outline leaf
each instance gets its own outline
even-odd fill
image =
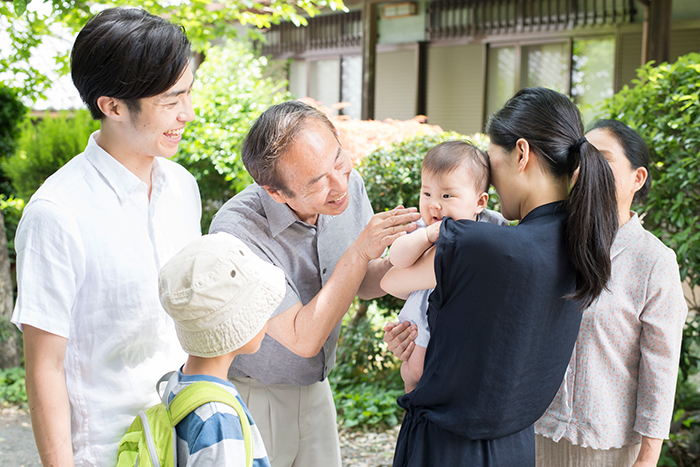
[[[15,13],[18,17],[23,15],[26,12],[29,1],[30,0],[13,0],[13,4],[15,12]]]

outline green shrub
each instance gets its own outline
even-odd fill
[[[72,158],[82,152],[86,147],[90,134],[99,128],[99,122],[92,120],[88,110],[76,110],[72,116],[65,112],[57,117],[51,117],[48,113],[41,119],[27,119],[23,124],[17,150],[15,154],[2,162],[2,168],[10,179],[18,197],[27,200],[47,178]]]
[[[27,113],[27,109],[20,99],[17,90],[8,87],[4,84],[0,82],[0,161],[11,156],[16,151],[17,141],[20,135],[20,125],[25,120]],[[12,192],[11,183],[2,170],[0,170],[0,193],[9,196]]]
[[[14,367],[16,368],[0,369],[0,405],[4,405],[6,404],[27,406],[27,398],[25,380],[25,369],[22,367]]]
[[[7,244],[11,267],[14,267],[16,257],[14,245],[14,240],[17,227],[22,215],[25,204],[24,200],[11,198],[9,200],[2,195],[0,195],[0,208],[4,217],[5,229],[6,230]]]
[[[197,78],[193,91],[193,104],[197,118],[187,126],[176,160],[186,167],[197,179],[203,201],[202,229],[206,232],[213,216],[223,202],[250,184],[252,180],[240,160],[240,151],[243,140],[254,120],[269,106],[288,100],[290,96],[286,91],[286,81],[278,76],[278,69],[269,63],[266,57],[259,57],[248,42],[234,41],[211,49],[202,65],[197,69]]]
[[[676,252],[682,280],[686,280],[692,288],[700,286],[700,231],[697,227],[700,223],[700,110],[700,54],[694,53],[682,57],[674,64],[664,63],[657,67],[648,64],[638,70],[638,79],[633,81],[634,87],[626,86],[602,106],[601,116],[605,118],[615,118],[627,124],[642,136],[651,150],[652,164],[650,168],[652,187],[648,199],[635,210],[645,213],[644,226]],[[700,308],[698,303],[691,303],[690,318],[684,331],[680,367],[684,377],[697,370],[700,362],[696,349],[700,343]]]
[[[366,314],[356,322],[351,316],[356,315],[359,302],[355,302],[354,310],[345,315],[343,327],[339,341],[335,367],[329,376],[329,381],[332,386],[339,422],[347,427],[384,427],[397,425],[404,411],[396,403],[396,398],[403,394],[403,383],[400,376],[400,363],[387,349],[382,339],[383,335],[382,328],[387,320],[382,312],[374,307],[370,307]]]

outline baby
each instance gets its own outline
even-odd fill
[[[469,220],[507,225],[507,221],[499,214],[485,209],[489,198],[488,191],[490,172],[488,158],[482,151],[467,142],[453,141],[439,144],[427,152],[422,164],[422,183],[419,208],[421,216],[416,231],[398,238],[390,248],[389,257],[393,266],[382,279],[381,286],[388,293],[399,298],[407,299],[399,315],[400,322],[409,321],[417,325],[418,334],[415,340],[415,347],[409,359],[402,364],[401,373],[406,392],[411,392],[417,385],[422,375],[426,348],[430,339],[430,332],[427,319],[428,298],[433,289],[420,290],[420,284],[426,281],[410,267],[423,261],[432,261],[442,219],[446,216],[456,220]]]

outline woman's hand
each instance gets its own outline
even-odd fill
[[[390,322],[385,325],[384,329],[385,333],[383,339],[387,343],[388,349],[398,358],[403,361],[407,361],[411,355],[415,347],[414,341],[417,336],[417,326],[407,321],[402,323]]]
[[[659,459],[663,444],[663,440],[661,439],[642,436],[642,440],[640,450],[637,459],[632,467],[656,467]]]

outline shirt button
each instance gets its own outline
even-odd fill
[[[322,273],[324,276],[326,273],[326,268],[323,268]]]

